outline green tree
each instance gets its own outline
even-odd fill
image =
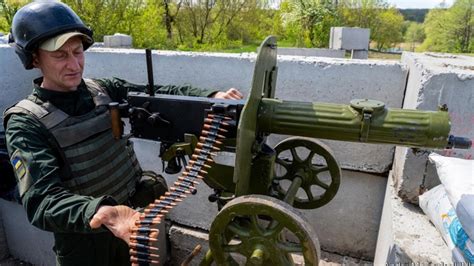
[[[131,30],[131,35],[133,38],[133,45],[137,48],[145,48],[166,49],[175,48],[176,46],[172,39],[172,35],[168,36],[168,32],[166,29],[166,22],[165,24],[166,16],[165,5],[161,4],[165,1],[157,0],[148,0],[145,6],[139,9],[140,14],[137,16],[133,16],[133,19],[129,21]]]
[[[410,44],[410,51],[415,51],[416,45],[417,44],[419,44],[423,42],[425,38],[424,27],[423,29],[423,24],[415,22],[410,22],[404,36],[405,43],[406,42]]]
[[[403,17],[398,10],[391,6],[384,0],[343,0],[339,7],[339,14],[340,12],[344,26],[367,28],[371,30],[370,37],[371,41],[376,42],[376,46],[378,50],[389,47],[403,40]]]
[[[342,19],[344,26],[366,28],[370,29],[370,40],[373,41],[374,39],[375,32],[378,32],[379,22],[379,12],[389,6],[382,0],[342,0],[339,5],[338,10]]]
[[[470,53],[474,52],[473,34],[474,30],[474,19],[473,12],[474,0],[456,0],[452,7],[448,9],[439,8],[431,10],[428,14],[424,24],[426,37],[420,49],[425,50],[441,52],[457,52]]]
[[[377,17],[378,21],[378,25],[373,29],[371,36],[372,36],[372,40],[376,42],[376,48],[380,51],[385,48],[389,48],[394,46],[394,45],[403,41],[402,29],[403,25],[403,16],[394,8],[390,8],[381,11]]]
[[[64,3],[68,5],[79,15],[86,25],[90,26],[94,31],[95,40],[102,40],[104,35],[110,35],[118,32],[128,34],[132,33],[136,24],[134,21],[141,16],[146,6],[144,0],[63,0]]]
[[[372,33],[378,25],[380,12],[390,7],[385,0],[342,0],[339,5],[339,11],[341,14],[343,19],[344,25],[355,27],[370,28]]]
[[[329,42],[329,34],[331,26],[336,26],[339,22],[338,14],[335,6],[331,0],[288,0],[283,2],[281,7],[282,15],[282,19],[287,29],[288,37],[295,40],[295,46],[318,47],[327,47]]]
[[[254,12],[260,10],[263,1],[251,0],[223,0],[219,1],[213,0],[183,0],[176,23],[176,27],[179,38],[179,42],[182,47],[190,47],[201,48],[215,45],[220,46],[224,45],[228,42],[229,34],[235,24],[243,15],[248,16],[248,13]],[[252,22],[258,24],[257,15]]]
[[[19,8],[32,1],[22,0],[0,0],[0,32],[9,32],[13,18],[14,15],[17,11]]]

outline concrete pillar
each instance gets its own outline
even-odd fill
[[[104,36],[104,47],[111,48],[131,48],[132,46],[132,37],[128,35],[117,33],[113,34],[115,35],[108,35]]]
[[[445,103],[448,107],[451,120],[451,134],[474,139],[474,70],[474,58],[468,56],[428,53],[424,54],[412,53],[403,53],[401,61],[409,67],[409,75],[403,107],[407,109],[430,110],[436,110]],[[432,167],[427,161],[428,153],[402,147],[396,147],[393,170],[395,187],[398,195],[403,199],[410,202],[417,203],[420,189],[432,187],[440,183]],[[440,154],[468,159],[472,159],[474,155],[474,149],[468,150],[436,150]]]
[[[368,50],[369,45],[370,33],[370,29],[364,28],[337,27],[331,27],[329,48],[332,49],[355,50]]]
[[[351,53],[351,59],[368,59],[368,51],[366,50],[352,50]]]

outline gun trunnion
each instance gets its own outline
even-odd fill
[[[336,159],[328,147],[312,138],[397,145],[420,148],[454,148],[469,149],[472,144],[468,138],[449,136],[450,124],[447,108],[442,108],[438,111],[424,111],[387,108],[383,102],[365,99],[356,99],[347,104],[289,101],[274,99],[277,72],[276,59],[276,39],[270,36],[262,43],[257,57],[251,90],[245,102],[194,97],[151,95],[144,93],[129,93],[128,98],[131,133],[136,137],[162,141],[160,156],[166,161],[172,162],[176,156],[190,156],[197,145],[197,138],[203,131],[203,121],[208,117],[219,116],[226,117],[225,123],[229,127],[224,144],[227,150],[235,152],[235,164],[231,166],[214,163],[211,169],[207,169],[203,180],[216,192],[208,198],[217,202],[220,211],[210,228],[209,239],[210,249],[200,265],[209,265],[214,261],[218,265],[228,265],[238,261],[233,254],[237,253],[256,265],[294,265],[290,253],[301,253],[307,265],[317,265],[319,261],[319,243],[309,224],[295,209],[313,209],[327,204],[336,194],[339,187],[341,171]],[[269,147],[266,143],[267,136],[272,133],[296,136],[282,142],[275,147]],[[296,243],[288,243],[285,237],[278,237],[288,231],[297,237]],[[306,158],[297,155],[300,148],[310,150]],[[236,237],[241,243],[235,246],[230,241]],[[314,160],[315,155],[322,157],[324,162]],[[290,185],[283,185],[284,180]]]

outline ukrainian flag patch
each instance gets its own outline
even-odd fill
[[[11,162],[14,168],[14,170],[18,178],[19,179],[23,178],[27,172],[26,169],[26,167],[21,157],[17,155],[12,158]]]

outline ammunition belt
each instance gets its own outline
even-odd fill
[[[209,114],[205,119],[202,132],[193,154],[186,167],[172,187],[162,196],[146,207],[140,217],[135,223],[135,227],[132,230],[129,243],[130,251],[130,260],[133,265],[146,265],[158,263],[158,248],[151,245],[158,240],[156,237],[151,237],[152,234],[156,235],[160,232],[151,226],[156,227],[170,210],[190,194],[196,194],[196,190],[195,186],[200,183],[197,180],[204,178],[208,172],[203,169],[210,168],[213,161],[211,158],[220,149],[216,146],[221,145],[225,136],[220,134],[227,132],[223,127],[228,125],[225,121],[231,119],[227,117],[213,114]]]

